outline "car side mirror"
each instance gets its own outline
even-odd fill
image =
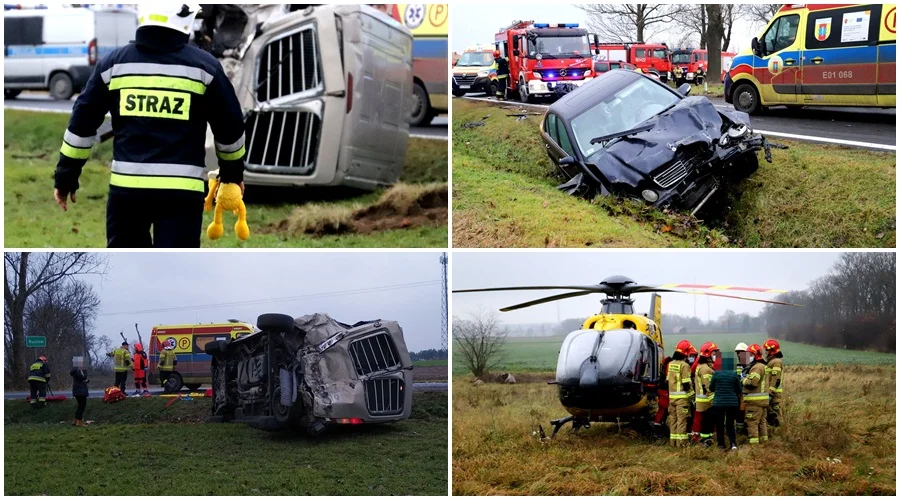
[[[759,43],[759,41],[757,37],[753,37],[751,41],[751,48],[754,55],[759,56],[760,56]]]
[[[684,96],[688,96],[691,90],[691,85],[687,83],[684,83],[677,89],[678,93],[682,94]]]
[[[574,165],[577,163],[576,159],[572,156],[567,156],[565,157],[564,157],[559,160],[559,164],[562,166]]]

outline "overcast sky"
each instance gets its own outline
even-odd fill
[[[577,23],[582,27],[587,28],[587,15],[574,3],[546,2],[538,4],[480,4],[456,4],[452,6],[451,17],[451,49],[456,52],[462,52],[468,46],[478,44],[493,44],[495,34],[516,20],[532,20],[539,23]],[[757,36],[763,27],[762,25],[751,26],[747,21],[736,21],[733,29],[731,50],[749,49],[751,37]],[[649,40],[653,42],[675,41],[680,38],[674,31]],[[656,26],[652,26],[650,31],[655,31]]]
[[[110,270],[104,280],[94,277],[86,279],[95,285],[101,304],[95,330],[118,342],[121,330],[131,342],[135,339],[134,322],[139,323],[145,342],[149,341],[150,331],[153,325],[220,322],[232,318],[255,324],[258,315],[271,312],[284,313],[295,317],[316,312],[324,312],[345,323],[376,319],[397,320],[403,329],[408,348],[412,351],[441,347],[441,267],[438,252],[342,253],[263,253],[245,252],[160,253],[109,253]],[[353,294],[295,299],[174,311],[135,313],[147,310],[287,298],[326,292],[337,292],[420,282],[429,282],[419,286]]]
[[[452,259],[452,289],[512,286],[554,285],[584,285],[595,284],[612,275],[622,274],[642,284],[691,283],[802,290],[813,280],[827,273],[840,254],[834,252],[686,252],[671,250],[663,252],[557,252],[475,253],[454,252]],[[599,311],[601,294],[563,300],[500,314],[500,319],[507,323],[552,323],[557,321],[557,304],[560,319],[583,318]],[[675,294],[666,294],[663,298],[663,312],[693,316],[696,303],[696,315],[706,321],[708,306],[710,318],[717,319],[727,309],[756,315],[765,304],[725,298]],[[521,302],[565,292],[561,291],[514,291],[452,294],[452,312],[455,317],[464,317],[482,307],[494,310]],[[648,312],[650,294],[634,295],[636,312]],[[769,299],[774,298],[772,294],[722,291],[722,293]]]

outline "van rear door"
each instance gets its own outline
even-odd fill
[[[801,92],[804,104],[814,104],[818,102],[841,105],[875,106],[876,102],[876,88],[882,6],[876,4],[809,11],[805,32],[805,46],[802,57],[802,81]]]

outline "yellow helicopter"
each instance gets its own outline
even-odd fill
[[[574,430],[590,427],[591,422],[645,420],[648,416],[649,404],[655,397],[664,361],[664,344],[661,326],[662,305],[660,293],[688,293],[791,306],[799,305],[785,302],[737,296],[695,289],[707,289],[773,293],[783,293],[787,290],[760,288],[691,284],[640,285],[626,276],[612,276],[595,285],[577,286],[523,286],[454,290],[453,293],[528,290],[573,290],[568,292],[525,302],[499,309],[505,312],[559,300],[598,293],[607,295],[601,302],[601,312],[586,319],[580,329],[567,335],[560,348],[555,381],[548,383],[557,385],[559,401],[570,415],[551,421],[554,436],[565,423],[572,422]],[[631,296],[638,293],[651,293],[650,314],[635,313]],[[675,288],[694,289],[689,291]]]

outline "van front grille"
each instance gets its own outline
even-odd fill
[[[404,394],[405,388],[403,379],[397,378],[376,378],[365,381],[365,391],[368,411],[372,415],[393,415],[403,412]]]
[[[312,26],[308,26],[298,32],[272,41],[261,50],[258,64],[257,95],[258,101],[265,101],[316,89],[323,83],[318,59],[317,34]]]
[[[400,368],[400,357],[392,340],[388,334],[380,333],[375,335],[351,342],[349,349],[352,358],[358,375],[362,377],[387,370]]]
[[[306,173],[314,168],[321,132],[321,119],[310,111],[254,111],[249,113],[246,122],[246,137],[248,138],[247,163],[249,167],[280,167],[297,169],[296,173]]]

